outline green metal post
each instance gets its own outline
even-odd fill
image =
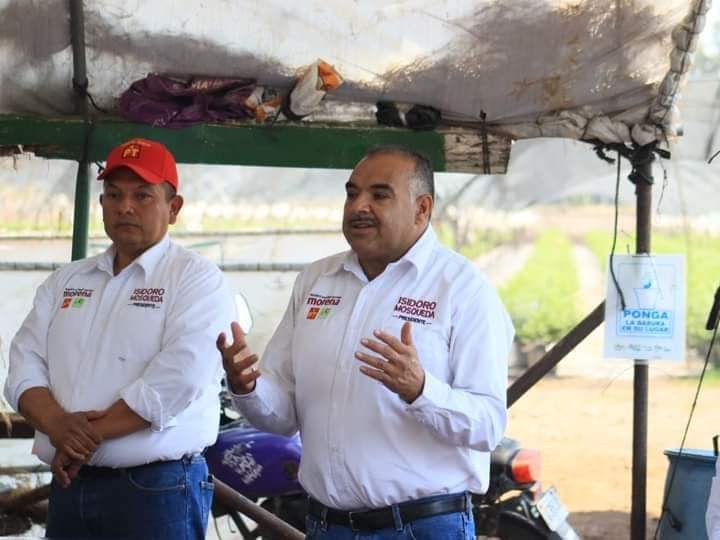
[[[90,188],[90,168],[88,162],[79,162],[76,180],[72,245],[72,260],[84,259],[87,255],[87,250],[89,230]]]
[[[86,146],[89,141],[87,134],[89,129],[87,101],[85,95],[88,83],[86,72],[85,43],[83,4],[82,0],[70,0],[69,5],[70,10],[71,40],[73,55],[73,84],[76,95],[76,104],[77,112],[83,116],[85,122]],[[87,254],[88,232],[89,224],[90,190],[89,178],[90,168],[87,159],[87,147],[83,152],[83,158],[79,162],[76,183],[73,228],[72,251],[72,260],[85,258]]]

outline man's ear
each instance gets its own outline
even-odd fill
[[[416,200],[417,208],[415,219],[416,223],[423,224],[429,221],[432,213],[433,203],[433,198],[428,194],[425,194],[418,196]]]
[[[178,215],[184,204],[184,198],[180,195],[175,195],[170,202],[170,215],[169,224],[175,224]]]

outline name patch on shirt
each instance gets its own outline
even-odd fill
[[[150,309],[161,309],[164,300],[165,290],[164,288],[135,288],[130,298],[128,305]]]
[[[75,288],[65,288],[63,294],[63,302],[60,309],[66,309],[70,307],[79,308],[83,306],[86,302],[86,299],[91,297],[94,290],[93,289]]]
[[[309,320],[320,320],[328,318],[331,315],[333,307],[339,305],[342,297],[336,296],[328,296],[311,293],[308,298],[306,303],[309,307],[306,317]]]
[[[409,298],[411,297],[400,296],[395,305],[392,316],[404,320],[425,325],[432,324],[436,317],[436,312],[437,302],[428,300]]]

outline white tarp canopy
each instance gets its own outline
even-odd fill
[[[192,0],[89,0],[84,2],[89,90],[101,106],[113,108],[124,89],[150,72],[256,78],[261,83],[288,90],[299,71],[320,57],[334,66],[346,81],[330,98],[342,102],[374,103],[379,100],[429,105],[441,110],[445,121],[474,124],[483,110],[491,127],[517,138],[549,136],[645,144],[674,134],[678,126],[674,107],[710,4],[709,0],[362,0],[309,0],[293,3],[277,0],[196,1]],[[68,114],[72,112],[72,58],[67,0],[0,0],[0,113]]]

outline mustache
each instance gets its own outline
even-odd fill
[[[370,216],[361,214],[353,214],[347,219],[347,223],[351,225],[376,225],[378,224],[377,220]]]

